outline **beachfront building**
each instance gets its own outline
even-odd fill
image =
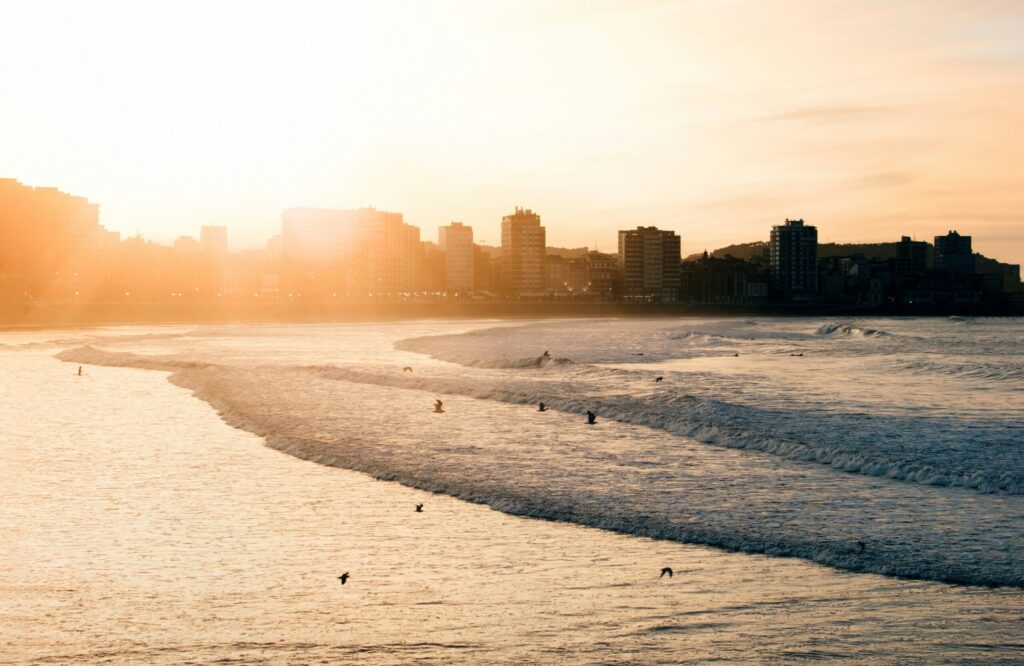
[[[770,250],[769,261],[773,287],[779,292],[789,297],[809,297],[817,294],[817,230],[814,226],[806,225],[802,219],[792,220],[787,219],[783,225],[773,226],[770,237]]]
[[[463,224],[459,222],[452,222],[451,225],[439,227],[439,246],[444,255],[444,284],[447,292],[468,292],[474,290],[474,256],[475,252],[472,227]]]
[[[920,275],[927,271],[927,243],[923,241],[915,241],[907,236],[903,236],[897,246],[897,259],[896,263],[897,273],[902,276]]]
[[[288,276],[290,298],[346,298],[357,300],[401,295],[417,290],[422,251],[418,228],[404,223],[402,214],[363,208],[352,210],[338,210],[314,208],[294,208],[284,211],[282,221],[282,256]]]
[[[546,232],[540,221],[540,216],[531,210],[517,207],[514,213],[503,217],[502,226],[501,270],[505,291],[516,296],[538,296],[544,292],[546,284],[546,266],[545,262]]]
[[[934,237],[935,247],[935,268],[954,274],[967,275],[975,273],[975,262],[972,247],[972,236],[962,236],[955,231],[949,231],[946,236],[938,236]]]
[[[222,257],[228,253],[228,238],[226,226],[215,226],[205,225],[201,227],[199,244],[203,254],[214,257]]]
[[[623,296],[626,300],[649,302],[675,302],[678,298],[680,286],[680,270],[681,260],[679,236],[669,230],[660,230],[652,226],[618,231],[619,258],[623,277]]]

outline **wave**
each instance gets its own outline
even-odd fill
[[[877,337],[890,336],[891,334],[885,331],[871,328],[863,328],[850,324],[833,323],[820,326],[816,331],[816,335],[839,335],[857,337]]]
[[[542,396],[526,387],[498,387],[478,377],[429,377],[332,366],[220,365],[171,356],[148,356],[84,347],[62,351],[57,357],[69,362],[170,371],[170,380],[211,405],[229,425],[263,436],[269,447],[309,461],[361,471],[380,478],[482,504],[510,514],[568,522],[634,535],[714,546],[735,551],[802,558],[848,570],[971,584],[1024,586],[1024,571],[999,556],[1008,546],[987,547],[983,539],[1010,524],[1003,514],[1019,500],[1006,495],[987,498],[982,517],[975,521],[949,513],[974,510],[975,502],[954,502],[951,509],[934,488],[886,484],[853,475],[834,475],[819,466],[785,462],[770,456],[748,458],[679,438],[665,438],[650,429],[608,423],[601,440],[560,441],[558,429],[545,428],[543,436],[557,438],[549,444],[516,428],[492,428],[493,408],[508,416],[524,414],[497,403],[531,404]],[[659,411],[640,396],[607,396],[597,411],[604,419],[643,424],[670,431],[689,429],[703,442],[756,449],[769,446],[765,434],[708,424],[737,408],[730,404],[684,396],[674,397],[669,410]],[[482,398],[476,417],[468,416],[473,406],[460,402],[461,421],[416,419],[417,412],[439,392]],[[578,412],[595,398],[567,393],[545,399],[557,411]],[[858,552],[851,534],[872,544],[866,553]],[[703,418],[702,425],[686,425],[677,415]],[[800,442],[775,439],[774,447],[799,446]],[[893,518],[918,511],[913,522]],[[819,463],[820,454],[806,449],[807,458]],[[375,390],[357,390],[359,384],[377,386]],[[587,367],[570,364],[574,372],[585,372]],[[620,438],[632,438],[624,449]]]
[[[543,400],[549,409],[577,415],[591,410],[604,419],[660,430],[710,445],[761,452],[794,461],[818,463],[845,472],[923,485],[961,487],[985,493],[1024,495],[1024,478],[1015,449],[971,447],[969,451],[951,440],[946,447],[949,456],[940,462],[920,457],[913,449],[888,443],[889,449],[857,442],[818,441],[784,434],[788,429],[825,433],[835,430],[835,419],[818,414],[813,422],[797,421],[794,429],[794,415],[744,407],[721,401],[685,395],[640,395],[620,394],[596,396],[576,387],[573,380],[562,386],[505,381],[495,383],[481,378],[415,376],[398,372],[390,374],[331,365],[290,366],[289,370],[322,378],[376,386],[424,391],[520,405],[534,405]],[[213,364],[162,356],[144,356],[87,347],[60,352],[59,359],[81,363],[168,371],[217,367]],[[528,366],[573,370],[575,374],[594,373],[606,377],[636,374],[616,369],[596,369],[569,360],[548,358]],[[928,423],[921,431],[939,432],[945,425]],[[495,364],[486,367],[516,368],[521,366]]]

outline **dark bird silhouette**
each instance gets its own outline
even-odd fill
[[[538,407],[538,411],[542,412],[547,411],[547,408],[544,402],[540,402]]]
[[[790,356],[795,357],[801,357],[804,355],[801,351],[801,353],[791,353]]]
[[[443,405],[444,403],[440,399],[436,399],[434,407],[434,413],[444,413]]]
[[[665,567],[661,569],[661,574],[660,572],[659,578],[661,578],[667,575],[671,578],[673,577],[673,571],[671,567]]]
[[[410,366],[406,366],[403,368],[403,372],[413,372],[413,370]]]
[[[344,573],[338,577],[342,585],[346,584],[347,581],[349,577],[350,577],[349,572]]]
[[[866,548],[866,544],[862,541],[856,541],[857,545],[859,549],[859,552],[862,553],[864,552]]]
[[[663,381],[663,377],[661,376],[659,376],[655,378],[655,382],[658,383],[662,382]]]
[[[587,413],[588,420],[588,424],[595,424],[596,422],[596,414],[588,410]]]
[[[82,366],[79,366],[78,369],[77,374],[78,376],[82,376],[83,372]]]
[[[421,503],[419,503],[415,505],[415,511],[418,512],[422,512],[423,506],[425,506]]]

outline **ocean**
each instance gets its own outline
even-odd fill
[[[0,653],[12,661],[264,661],[681,663],[840,659],[881,663],[1020,663],[1024,658],[1024,324],[1021,319],[887,319],[757,318],[533,321],[440,321],[321,325],[131,327],[0,333],[0,367],[4,369],[0,521]],[[334,577],[346,569],[353,577],[343,588]],[[674,578],[657,578],[663,565],[675,568]]]

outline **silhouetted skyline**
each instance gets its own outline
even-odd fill
[[[685,232],[689,245],[708,249],[761,238],[764,221],[799,217],[824,222],[822,242],[882,241],[906,235],[929,240],[939,229],[970,228],[982,253],[1024,263],[1024,75],[1023,4],[952,0],[939,5],[921,0],[894,3],[713,1],[503,2],[484,3],[184,2],[169,4],[116,2],[30,2],[5,7],[0,48],[5,103],[0,110],[0,173],[81,193],[103,202],[106,227],[168,243],[202,225],[229,226],[233,249],[255,249],[277,229],[280,211],[294,205],[403,211],[406,221],[427,230],[454,219],[475,227],[477,241],[497,245],[501,217],[521,202],[545,213],[554,246],[615,249],[617,230],[645,225]]]

